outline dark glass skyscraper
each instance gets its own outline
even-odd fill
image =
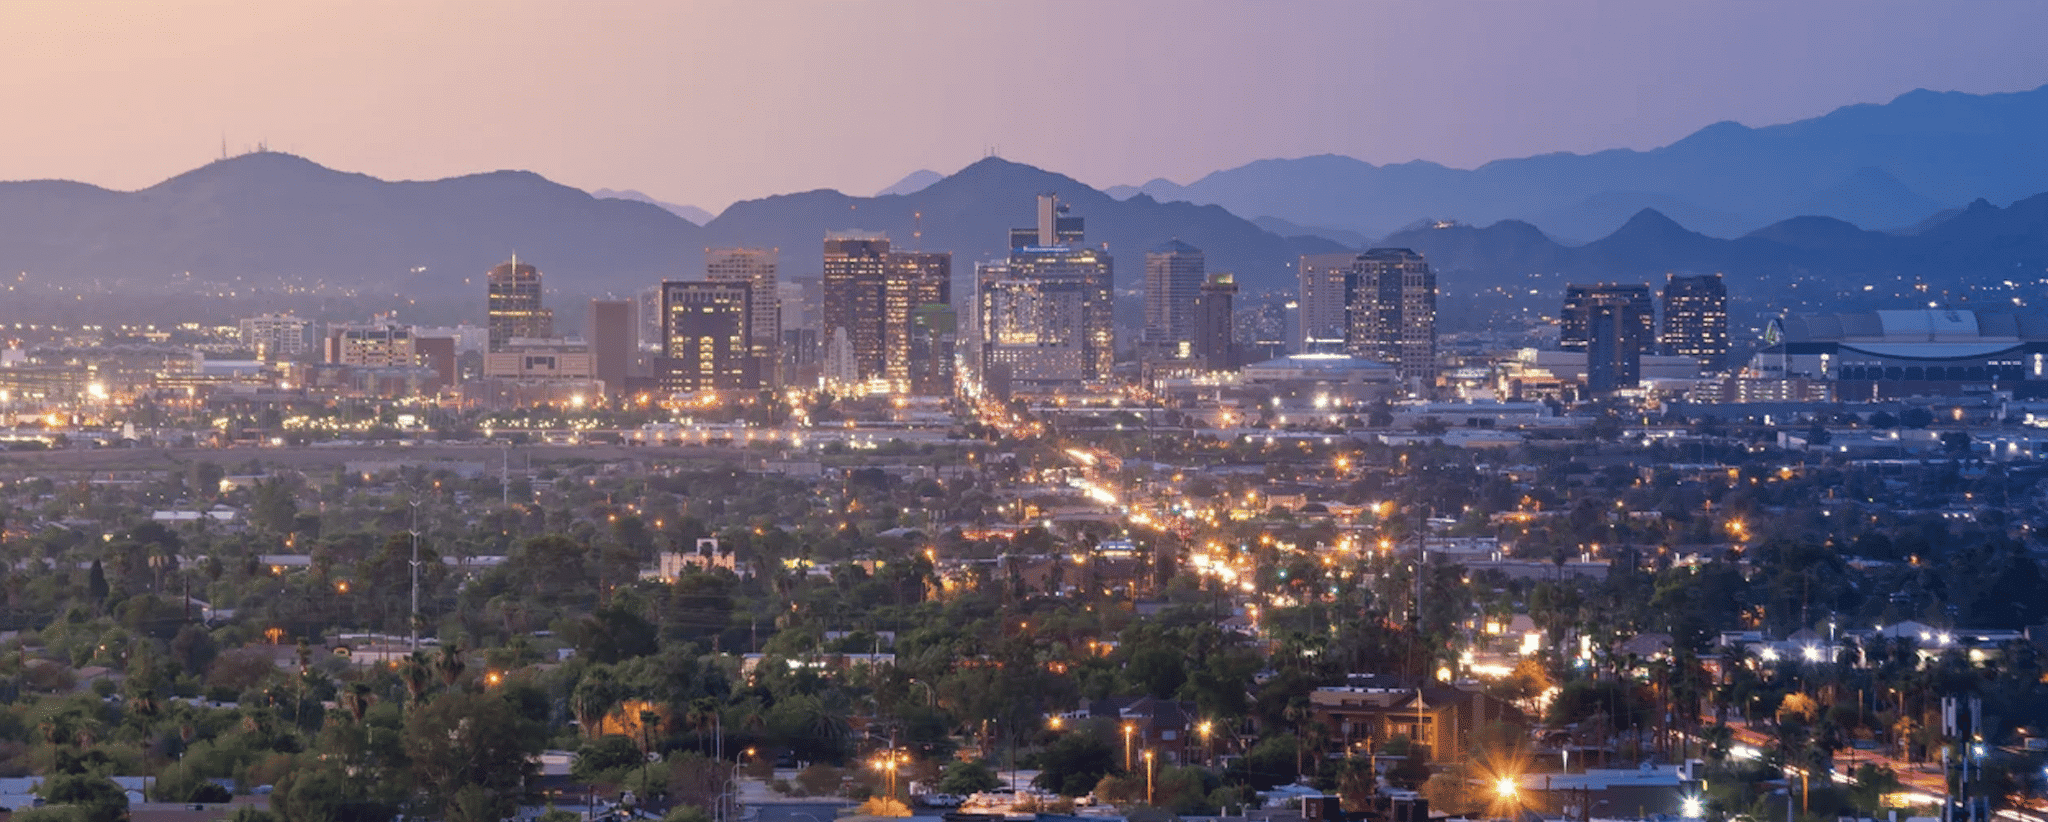
[[[1696,358],[1704,372],[1715,373],[1725,370],[1729,345],[1726,286],[1720,273],[1710,275],[1690,276],[1670,275],[1662,293],[1663,322],[1660,343],[1667,354]]]
[[[1185,358],[1193,355],[1195,331],[1195,306],[1204,286],[1205,258],[1201,250],[1175,238],[1147,252],[1145,260],[1145,324],[1142,339],[1148,350],[1160,352],[1171,358]]]
[[[1591,324],[1596,306],[1626,306],[1629,320],[1641,326],[1629,335],[1639,347],[1638,355],[1652,352],[1647,349],[1655,342],[1653,308],[1648,284],[1568,284],[1560,317],[1560,349],[1585,352],[1591,337]]]
[[[1435,342],[1436,284],[1434,274],[1423,256],[1407,248],[1376,248],[1357,255],[1345,271],[1346,349],[1354,356],[1395,365],[1402,380],[1423,391],[1433,385],[1436,377]]]
[[[662,305],[664,333],[660,377],[664,391],[741,390],[759,388],[751,326],[751,282],[672,281],[662,283]]]

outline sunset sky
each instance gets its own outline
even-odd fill
[[[1422,158],[1460,167],[1543,152],[1656,147],[1720,119],[1762,125],[1811,117],[1849,103],[1886,101],[1908,90],[2017,91],[2048,83],[2048,2],[1199,2],[1167,0],[663,2],[300,2],[9,2],[2,3],[0,179],[69,178],[125,190],[145,186],[260,142],[333,167],[392,179],[425,179],[506,168],[529,169],[578,188],[627,188],[716,211],[733,200],[822,187],[867,195],[922,167],[949,173],[991,151],[1103,186],[1165,177],[1182,182],[1256,159],[1340,152],[1379,164]]]

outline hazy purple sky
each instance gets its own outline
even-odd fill
[[[828,186],[866,195],[921,167],[950,173],[991,150],[1101,186],[1165,177],[1182,182],[1254,159],[1340,152],[1379,164],[1421,158],[1458,166],[1533,153],[1663,145],[1718,119],[1761,125],[1812,117],[1844,104],[1885,101],[1908,90],[2015,91],[2048,83],[2048,2],[1392,2],[1197,2],[1190,0],[685,1],[111,2],[1,1],[0,98],[0,179],[71,178],[117,188],[140,188],[203,163],[260,141],[333,167],[388,178],[423,179],[504,168],[528,169],[579,188],[637,188],[659,198],[717,209],[735,199]]]

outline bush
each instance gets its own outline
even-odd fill
[[[833,796],[839,794],[843,779],[843,775],[839,769],[827,765],[815,764],[801,770],[795,777],[795,783],[801,795],[816,796]]]

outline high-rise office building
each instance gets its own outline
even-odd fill
[[[977,267],[977,327],[981,349],[980,360],[984,381],[1025,388],[1076,386],[1093,378],[1087,319],[1088,290],[1085,276],[1078,269],[990,262]]]
[[[1697,360],[1705,373],[1717,373],[1724,370],[1729,346],[1726,287],[1721,274],[1690,276],[1670,275],[1662,293],[1663,322],[1660,343],[1666,354],[1691,357]]]
[[[1634,387],[1640,382],[1642,357],[1650,347],[1646,326],[1641,320],[1640,307],[1627,300],[1616,300],[1589,302],[1585,311],[1586,353],[1586,389],[1593,395],[1606,395],[1618,389]]]
[[[290,314],[265,314],[239,320],[239,331],[242,342],[252,350],[258,360],[268,361],[295,360],[312,353],[308,336],[310,321]]]
[[[1234,299],[1238,289],[1232,273],[1219,272],[1208,276],[1202,286],[1195,305],[1192,347],[1194,356],[1203,360],[1207,368],[1214,370],[1233,370],[1239,366],[1239,348],[1236,342],[1234,315]]]
[[[489,352],[504,350],[509,341],[517,338],[540,339],[553,337],[553,313],[543,306],[541,272],[533,265],[521,263],[515,255],[511,260],[494,267],[487,274],[487,311],[489,330]]]
[[[823,348],[824,379],[849,385],[882,377],[885,371],[887,279],[891,249],[888,237],[875,233],[848,231],[829,233],[825,239],[822,274],[823,313],[819,339]]]
[[[1037,199],[1036,222],[1031,226],[1010,229],[1010,249],[1069,247],[1081,245],[1084,238],[1084,218],[1068,216],[1068,208],[1052,194],[1040,194]]]
[[[1641,326],[1627,336],[1639,346],[1638,355],[1653,352],[1648,349],[1655,341],[1653,308],[1648,284],[1595,283],[1567,285],[1560,320],[1560,346],[1563,350],[1587,351],[1591,335],[1593,311],[1598,306],[1613,305],[1626,306],[1628,320]]]
[[[1403,248],[1376,248],[1354,256],[1345,275],[1346,349],[1351,355],[1395,365],[1401,378],[1415,390],[1426,390],[1435,383],[1437,372],[1435,356],[1436,286],[1435,275],[1422,255]]]
[[[1065,216],[1066,208],[1052,195],[1039,195],[1037,226],[1011,230],[1011,251],[1004,263],[977,266],[976,331],[984,377],[998,370],[1014,384],[1047,388],[1103,379],[1113,374],[1115,338],[1112,308],[1113,260],[1106,251],[1080,246],[1084,238],[1083,218]]]
[[[955,387],[955,356],[957,337],[958,315],[951,305],[943,303],[927,303],[914,309],[911,320],[908,386],[911,393],[923,396],[951,396]]]
[[[930,370],[913,362],[913,331],[915,312],[927,305],[951,305],[951,252],[893,251],[887,236],[858,232],[835,232],[826,238],[822,283],[823,296],[821,336],[824,379],[845,384],[883,382],[893,391],[911,390],[913,372]]]
[[[637,300],[592,299],[588,306],[584,331],[593,359],[595,378],[603,382],[605,395],[616,399],[625,395],[628,374],[637,352],[638,344]]]
[[[706,271],[708,280],[714,282],[745,282],[751,285],[752,315],[749,319],[755,358],[761,381],[767,385],[782,385],[780,371],[783,309],[779,294],[778,271],[778,250],[754,248],[706,249]]]
[[[1297,264],[1299,335],[1295,341],[1300,351],[1310,351],[1316,347],[1313,343],[1342,342],[1348,334],[1346,281],[1359,254],[1352,252],[1301,256]]]
[[[349,323],[330,326],[325,344],[324,361],[331,364],[365,367],[414,367],[420,364],[413,327],[396,322],[394,315],[378,314],[369,323]]]
[[[1195,306],[1204,286],[1205,259],[1201,250],[1175,238],[1147,252],[1145,260],[1144,327],[1142,338],[1148,353],[1179,359],[1194,357]]]
[[[672,281],[662,283],[664,331],[659,373],[661,386],[668,391],[749,390],[760,387],[756,369],[750,324],[753,313],[751,301],[752,284],[748,282]]]
[[[928,306],[951,307],[951,252],[895,251],[889,253],[884,294],[884,373],[893,389],[923,394],[933,387],[930,376],[935,366],[919,359],[935,355],[935,351],[917,339],[916,317]],[[936,393],[949,396],[952,390],[949,384]],[[915,379],[918,374],[928,375],[924,380]]]

